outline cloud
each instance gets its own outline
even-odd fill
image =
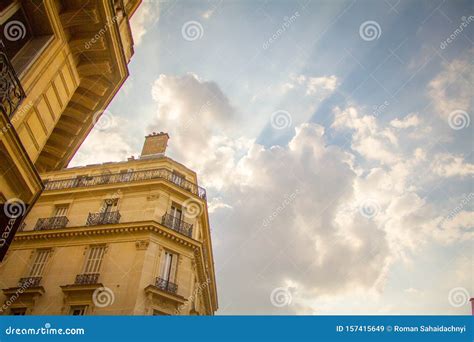
[[[442,71],[428,84],[428,92],[430,97],[433,102],[436,112],[443,118],[448,119],[451,112],[456,110],[469,111],[472,107],[472,84],[474,84],[474,75],[472,71],[473,66],[472,61],[472,54],[474,50],[471,49],[461,57],[450,62],[444,62]]]
[[[431,166],[434,172],[438,175],[442,177],[451,177],[458,176],[463,177],[474,174],[474,164],[466,163],[462,155],[458,155],[450,154],[442,153],[444,154],[439,154],[435,157],[433,162]]]
[[[401,119],[395,119],[390,122],[390,125],[396,128],[404,129],[412,127],[415,127],[419,125],[421,121],[418,115],[416,114],[411,114]]]
[[[365,114],[363,109],[355,105],[334,109],[334,120],[331,126],[337,134],[350,132],[350,148],[330,145],[325,127],[312,123],[296,124],[291,140],[276,146],[263,146],[239,127],[237,110],[216,83],[200,79],[195,73],[182,76],[160,75],[153,85],[152,94],[156,104],[155,120],[149,129],[169,131],[171,137],[168,154],[196,171],[202,184],[208,188],[213,239],[217,242],[215,250],[221,305],[232,307],[231,313],[259,313],[310,313],[319,310],[315,306],[332,300],[336,302],[355,292],[371,297],[379,312],[390,312],[394,308],[384,307],[377,298],[384,290],[390,268],[395,263],[408,260],[421,247],[435,243],[444,245],[468,240],[472,217],[464,213],[451,222],[445,222],[441,213],[447,210],[419,195],[424,186],[443,177],[465,176],[472,171],[462,158],[437,154],[430,159],[420,139],[430,128],[418,114],[410,114],[383,124],[374,116]],[[277,288],[282,288],[292,295],[292,305],[282,309],[271,305],[270,294]],[[296,87],[307,89],[309,83],[306,75],[292,77],[291,84]],[[314,84],[331,91],[334,84],[319,81]]]
[[[344,130],[349,129],[353,131],[352,138],[352,149],[358,152],[365,158],[389,164],[397,162],[400,159],[396,152],[396,148],[398,140],[395,134],[389,129],[379,129],[377,122],[375,117],[370,115],[361,115],[358,109],[352,106],[344,109],[338,108],[334,108],[335,118],[332,127],[338,130]]]
[[[299,85],[305,87],[306,95],[316,95],[324,96],[329,92],[333,92],[336,88],[338,84],[338,78],[334,75],[317,77],[313,77],[301,74],[297,75],[295,74],[291,74],[290,79],[293,83],[286,83],[287,87],[293,88],[295,85]]]
[[[154,24],[158,20],[159,16],[159,1],[146,1],[141,4],[136,11],[130,20],[130,24],[135,47],[141,44],[143,38],[147,32],[150,26]]]
[[[127,134],[126,127],[128,127],[128,121],[113,115],[108,112],[104,112],[103,117],[96,125],[81,146],[80,150],[76,154],[67,167],[72,167],[107,162],[127,160],[126,158],[138,152],[133,149],[127,140]]]

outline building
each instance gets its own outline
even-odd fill
[[[0,2],[0,203],[0,259],[1,261],[17,229],[43,189],[39,172],[58,170],[66,166],[101,114],[128,76],[127,65],[133,53],[133,42],[130,29],[129,20],[142,0],[106,0],[94,1],[66,0],[6,0]]]
[[[0,266],[0,285],[3,290],[1,301],[3,314],[58,315],[62,314],[147,315],[212,315],[217,309],[216,286],[205,190],[198,186],[196,174],[181,164],[165,156],[168,133],[147,135],[141,156],[127,161],[77,167],[41,173],[46,188],[25,220],[24,226],[17,234],[4,261]]]

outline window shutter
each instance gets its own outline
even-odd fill
[[[36,253],[34,261],[30,270],[30,277],[38,277],[42,275],[44,270],[44,268],[48,259],[49,254],[50,250],[38,250]]]
[[[105,246],[93,246],[89,248],[89,249],[83,272],[85,274],[90,274],[99,273],[102,261],[105,251]]]
[[[169,281],[174,283],[175,282],[177,267],[178,255],[176,254],[172,254],[171,267],[169,278]]]
[[[160,267],[159,272],[160,270],[160,278],[165,279],[165,270],[166,254],[167,252],[163,250],[161,254]]]

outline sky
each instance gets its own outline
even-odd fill
[[[473,61],[474,3],[470,1],[307,1],[144,1],[130,22],[136,49],[129,66],[130,75],[69,166],[124,160],[140,153],[145,136],[153,131],[170,133],[167,155],[197,172],[200,185],[207,189],[219,300],[219,314],[470,314],[469,297],[474,296],[473,265],[474,200],[473,187]]]

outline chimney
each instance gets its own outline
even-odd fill
[[[169,137],[167,133],[162,132],[158,133],[153,132],[153,133],[145,137],[145,140],[141,154],[141,157],[145,157],[160,156],[164,154],[166,150]]]

